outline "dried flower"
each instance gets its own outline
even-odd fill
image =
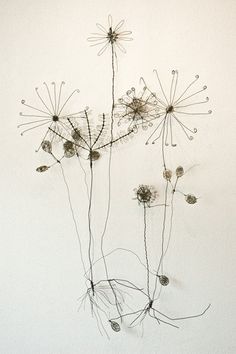
[[[149,92],[145,86],[140,94],[136,94],[136,90],[133,86],[130,90],[128,90],[124,96],[118,100],[118,104],[116,104],[116,110],[115,117],[119,118],[118,125],[119,125],[123,122],[129,124],[128,129],[137,132],[140,125],[144,131],[145,130],[153,125],[152,120],[156,119],[158,112],[159,108],[157,107],[158,102],[151,92]]]
[[[92,33],[92,37],[88,37],[88,41],[92,43],[91,46],[95,46],[100,45],[102,46],[98,53],[99,56],[103,54],[108,47],[110,46],[114,49],[119,48],[122,52],[126,53],[125,49],[121,43],[121,41],[130,41],[133,39],[129,37],[128,36],[133,33],[130,31],[120,31],[120,30],[124,23],[124,20],[121,20],[117,25],[113,27],[113,22],[112,17],[110,14],[108,17],[108,29],[105,28],[105,27],[98,23],[96,25],[100,32],[101,33]]]
[[[163,172],[163,176],[166,180],[170,181],[172,176],[172,171],[167,169],[166,168]]]
[[[191,194],[187,194],[185,197],[186,202],[190,204],[195,204],[197,202],[197,198],[193,195]]]
[[[139,189],[134,189],[134,191],[136,196],[135,200],[136,198],[139,202],[140,203],[149,206],[157,197],[157,192],[154,188],[153,186],[143,185],[141,185],[137,188]]]
[[[178,70],[172,70],[172,78],[169,93],[167,94],[165,93],[161,82],[158,74],[156,70],[154,70],[163,96],[163,98],[159,98],[159,95],[150,91],[155,97],[158,102],[159,113],[157,118],[161,118],[161,120],[148,139],[146,144],[157,134],[158,134],[152,142],[153,143],[161,137],[166,145],[169,145],[169,141],[173,147],[177,145],[173,141],[173,126],[179,126],[185,134],[189,140],[193,140],[192,134],[196,134],[197,130],[196,128],[191,129],[180,121],[178,117],[180,115],[208,115],[212,113],[211,109],[206,112],[195,111],[197,112],[188,111],[188,109],[194,106],[198,107],[200,104],[204,104],[210,101],[208,97],[200,101],[191,100],[194,97],[207,89],[207,86],[203,86],[202,89],[196,91],[189,94],[186,94],[196,82],[199,78],[199,75],[196,75],[194,79],[187,87],[178,97],[176,94],[177,90],[178,78]],[[144,79],[141,80],[145,83]]]
[[[178,178],[183,176],[184,174],[184,170],[182,166],[178,166],[176,169],[176,175]]]

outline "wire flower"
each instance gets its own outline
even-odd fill
[[[122,122],[129,124],[128,129],[137,132],[140,125],[144,131],[145,130],[153,125],[152,120],[157,118],[159,109],[158,105],[158,101],[156,99],[153,94],[149,92],[145,86],[140,94],[136,94],[136,90],[133,86],[130,91],[129,89],[124,96],[118,100],[118,104],[116,106],[117,111],[114,117],[119,118],[118,125],[121,125]]]
[[[25,106],[31,109],[34,112],[31,114],[24,114],[20,111],[20,116],[31,118],[37,118],[37,119],[18,125],[18,128],[24,126],[30,127],[21,132],[21,135],[28,131],[33,130],[40,127],[47,126],[47,130],[43,138],[39,148],[35,151],[38,151],[42,145],[49,135],[48,140],[52,143],[56,136],[55,134],[51,134],[51,129],[57,132],[60,132],[67,128],[67,118],[74,120],[78,118],[82,118],[83,111],[79,111],[74,113],[65,114],[63,111],[71,98],[75,93],[79,93],[78,89],[74,90],[66,99],[63,103],[61,102],[62,90],[65,83],[62,81],[59,87],[59,90],[57,90],[57,86],[55,82],[52,82],[52,89],[50,90],[46,82],[43,83],[45,87],[47,99],[44,99],[36,86],[35,91],[41,103],[41,107],[37,108],[27,104],[25,100],[22,100],[21,103]]]
[[[138,185],[140,186],[136,189],[134,189],[135,194],[137,201],[138,199],[139,204],[148,205],[146,206],[150,207],[150,204],[154,202],[158,195],[157,192],[153,186],[143,185]]]
[[[202,89],[196,91],[189,94],[187,93],[190,89],[196,82],[199,78],[199,75],[196,75],[194,79],[181,94],[177,96],[178,74],[178,70],[172,70],[172,78],[169,93],[167,94],[165,93],[157,71],[154,70],[159,85],[162,93],[163,98],[162,99],[154,93],[150,91],[155,97],[158,102],[159,111],[158,118],[161,118],[161,120],[150,136],[146,142],[147,145],[151,138],[155,136],[156,132],[158,134],[152,142],[155,143],[161,136],[163,140],[165,145],[168,146],[170,141],[172,146],[177,146],[173,141],[173,124],[179,126],[182,130],[189,140],[193,140],[192,134],[196,134],[197,130],[196,128],[191,129],[181,121],[178,117],[180,115],[194,116],[195,115],[208,115],[212,113],[211,109],[206,112],[194,112],[187,110],[193,106],[196,106],[207,103],[209,100],[208,96],[204,100],[198,101],[192,101],[191,99],[207,89],[207,86],[203,86]],[[141,80],[145,83],[144,79],[142,77]]]
[[[123,133],[119,135],[115,138],[111,140],[106,137],[109,126],[107,123],[105,114],[103,114],[102,119],[102,123],[94,128],[89,120],[88,113],[85,109],[84,114],[85,122],[85,126],[79,128],[72,122],[70,118],[67,119],[70,125],[69,130],[67,127],[66,135],[64,135],[59,132],[49,128],[53,133],[61,138],[64,142],[63,146],[65,154],[68,151],[68,157],[72,157],[76,154],[83,154],[82,151],[86,154],[88,160],[95,161],[99,159],[101,155],[100,151],[107,148],[112,145],[121,142],[126,141],[130,135],[131,135],[132,131],[124,134]],[[68,138],[68,131],[70,135]]]
[[[113,27],[113,22],[112,17],[110,14],[108,17],[108,29],[105,28],[105,27],[98,23],[96,24],[97,28],[102,32],[98,33],[92,33],[92,37],[89,37],[87,40],[92,43],[91,46],[95,46],[100,45],[102,46],[98,53],[99,56],[103,54],[108,47],[110,46],[114,49],[118,48],[120,50],[124,53],[126,53],[125,49],[121,43],[121,41],[130,41],[133,39],[129,37],[128,36],[133,33],[130,31],[120,31],[120,30],[124,23],[124,20],[121,20],[117,25]]]

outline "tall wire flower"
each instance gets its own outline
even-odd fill
[[[116,105],[116,110],[115,117],[119,118],[118,125],[120,125],[123,123],[128,123],[128,130],[132,130],[137,133],[139,127],[141,126],[144,131],[149,127],[153,125],[152,120],[157,119],[159,109],[158,102],[153,94],[148,91],[146,87],[144,87],[141,93],[137,95],[135,88],[133,87],[125,93],[127,94],[119,99]]]
[[[39,91],[38,87],[35,88],[35,91],[41,104],[42,105],[38,108],[31,105],[27,104],[25,100],[21,100],[21,104],[33,111],[31,114],[25,114],[20,111],[20,116],[26,117],[27,119],[32,118],[37,118],[32,121],[30,121],[18,125],[18,128],[23,126],[27,128],[21,132],[21,135],[29,131],[42,127],[47,126],[47,129],[40,144],[40,146],[37,151],[38,151],[42,144],[47,138],[52,143],[57,135],[51,133],[51,129],[56,132],[60,132],[66,128],[68,123],[67,118],[74,120],[78,118],[82,118],[83,111],[76,112],[67,114],[63,113],[66,106],[74,94],[80,92],[77,88],[62,102],[61,98],[62,94],[62,89],[65,83],[66,82],[61,81],[60,85],[58,90],[56,83],[52,81],[52,85],[51,90],[46,82],[43,83],[45,87],[46,93],[46,98],[43,98],[42,94]]]
[[[173,126],[179,126],[189,140],[193,140],[193,134],[197,133],[197,128],[190,128],[182,122],[179,118],[180,115],[192,116],[197,115],[208,115],[212,113],[211,109],[205,112],[195,111],[189,111],[189,108],[196,107],[209,101],[208,96],[204,99],[195,101],[193,98],[206,90],[208,86],[204,86],[200,89],[196,91],[191,91],[192,86],[198,81],[200,75],[196,75],[194,79],[181,94],[177,95],[178,77],[178,70],[172,70],[172,76],[170,88],[169,92],[165,93],[160,79],[157,70],[154,70],[163,97],[161,99],[159,95],[154,93],[149,90],[155,97],[158,102],[159,113],[157,118],[161,118],[161,120],[156,127],[146,142],[147,145],[153,137],[152,143],[155,143],[158,139],[162,137],[163,143],[167,146],[170,142],[172,146],[176,146],[173,140]],[[144,79],[142,77],[141,80],[145,83]]]
[[[123,41],[130,41],[133,39],[129,37],[132,33],[131,31],[121,31],[121,27],[123,26],[125,20],[121,20],[118,24],[113,26],[113,20],[111,15],[109,15],[108,18],[108,28],[105,28],[105,27],[98,23],[96,25],[100,33],[92,33],[92,36],[87,39],[88,41],[92,43],[91,46],[98,46],[96,45],[103,47],[99,50],[98,54],[99,56],[103,54],[108,47],[111,46],[115,49],[117,48],[124,53],[126,53],[125,49],[121,43]]]

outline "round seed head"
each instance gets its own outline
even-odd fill
[[[100,157],[100,153],[97,151],[95,150],[91,152],[90,151],[89,158],[90,159],[93,161],[95,161],[99,159]]]
[[[169,278],[167,276],[163,275],[162,275],[160,276],[159,277],[159,281],[162,286],[167,286],[169,283]]]
[[[63,145],[64,151],[64,155],[66,158],[70,158],[74,156],[76,152],[75,149],[73,142],[69,141],[66,141]]]
[[[195,204],[197,202],[197,198],[193,195],[191,194],[189,194],[185,196],[185,199],[188,204]]]
[[[178,177],[182,177],[184,174],[184,170],[182,166],[178,166],[176,169],[176,176]]]
[[[75,128],[72,133],[71,135],[74,140],[77,141],[81,139],[81,137],[80,132],[78,128]]]
[[[166,168],[163,172],[163,175],[164,179],[168,180],[169,182],[171,179],[172,175],[172,171],[167,169]]]
[[[52,145],[50,141],[44,140],[41,144],[42,149],[46,152],[49,153],[53,152],[52,151]]]

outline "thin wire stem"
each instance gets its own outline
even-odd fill
[[[113,133],[114,117],[115,97],[115,76],[114,55],[114,47],[112,43],[111,47],[112,51],[111,61],[112,71],[112,85],[111,89],[112,93],[112,99],[111,118],[110,133],[111,139],[109,155],[108,170],[108,201],[107,210],[104,227],[102,234],[101,239],[100,247],[103,261],[107,279],[109,278],[108,269],[105,258],[103,247],[104,243],[104,239],[107,227],[109,217],[110,213],[111,201],[111,174],[112,154]]]
[[[92,238],[91,219],[91,211],[92,205],[93,187],[93,167],[92,156],[90,152],[90,181],[89,196],[88,215],[88,220],[89,238],[88,255],[90,267],[90,280],[92,285],[93,283],[93,267],[91,253],[92,242]]]
[[[71,195],[69,187],[67,180],[65,176],[64,167],[63,169],[62,163],[59,163],[61,170],[63,178],[64,183],[65,183],[68,199],[69,204],[72,217],[75,229],[79,243],[80,253],[81,260],[83,267],[84,271],[86,269],[85,267],[84,258],[83,260],[82,246],[80,237],[78,229],[78,226],[76,221],[74,212],[71,199]]]
[[[144,243],[145,257],[146,261],[147,277],[147,293],[150,300],[150,287],[149,270],[149,263],[148,259],[147,242],[147,224],[146,211],[146,207],[144,203],[144,233],[143,232],[144,239]]]

